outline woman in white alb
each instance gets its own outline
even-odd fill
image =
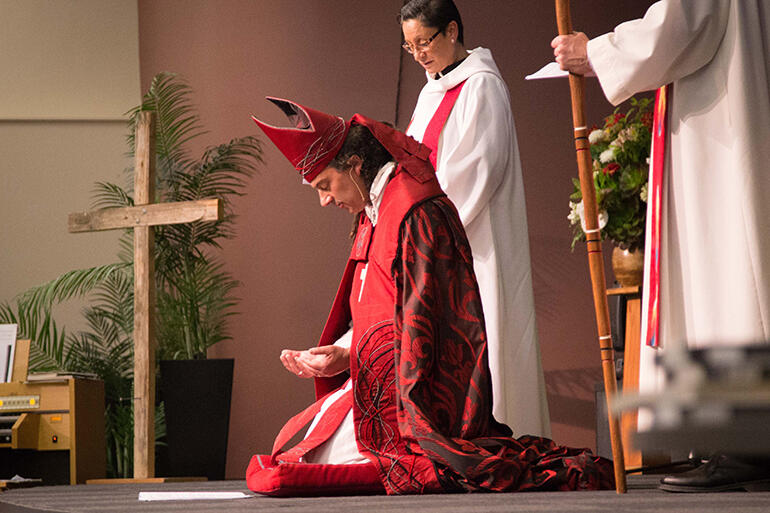
[[[535,319],[525,202],[521,168],[508,90],[488,49],[464,50],[462,20],[452,0],[413,0],[402,7],[400,19],[405,42],[403,46],[426,71],[427,82],[421,92],[407,133],[433,150],[439,182],[458,210],[473,252],[475,273],[479,284],[489,343],[489,363],[492,375],[495,418],[511,427],[516,436],[527,434],[550,436],[550,424]]]

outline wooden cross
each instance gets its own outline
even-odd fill
[[[69,214],[69,231],[73,233],[126,228],[134,228],[134,452],[134,479],[154,478],[155,468],[154,445],[155,369],[155,351],[156,345],[153,322],[153,314],[155,307],[154,274],[154,236],[152,226],[218,220],[223,217],[221,205],[218,199],[152,204],[155,194],[155,121],[153,112],[139,112],[135,135],[134,207],[104,209],[91,212]]]

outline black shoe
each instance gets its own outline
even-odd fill
[[[770,466],[750,464],[733,457],[722,454],[716,454],[704,464],[695,469],[679,474],[668,475],[661,479],[660,489],[671,492],[715,492],[743,490],[751,491],[764,490],[770,490]]]

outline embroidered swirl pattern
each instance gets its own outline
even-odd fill
[[[439,489],[447,491],[486,491],[594,489],[612,487],[612,465],[606,460],[595,457],[587,450],[562,447],[548,439],[529,436],[510,438],[510,429],[494,420],[491,414],[491,391],[483,315],[469,247],[454,206],[445,198],[436,198],[420,205],[407,216],[402,227],[393,272],[397,291],[393,326],[384,324],[368,331],[359,346],[359,374],[355,395],[365,432],[359,432],[359,441],[371,435],[371,450],[382,468],[388,493],[417,493]],[[397,430],[390,426],[392,408],[396,409]]]

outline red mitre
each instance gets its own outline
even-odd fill
[[[330,115],[298,104],[290,101],[273,97],[266,98],[280,108],[294,125],[293,127],[277,127],[264,123],[252,116],[257,124],[300,173],[307,182],[311,182],[322,170],[326,168],[339,151],[348,133],[349,125],[340,117]]]

